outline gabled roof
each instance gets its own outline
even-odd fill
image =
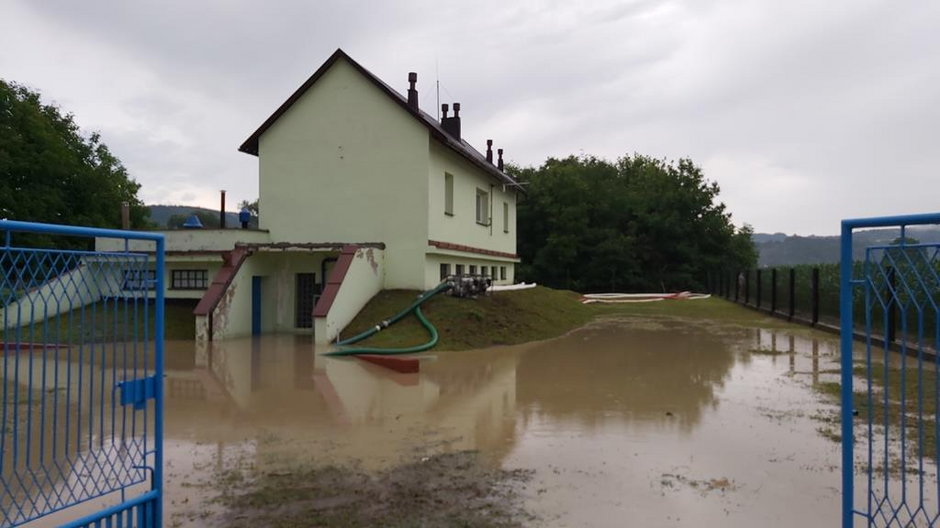
[[[321,67],[296,90],[244,143],[239,147],[239,151],[257,156],[260,136],[269,128],[310,88],[339,60],[344,60],[389,97],[391,101],[397,104],[427,128],[432,137],[502,183],[513,187],[520,192],[525,193],[523,187],[511,177],[486,160],[484,156],[465,141],[456,139],[445,131],[434,117],[420,110],[416,111],[409,106],[406,98],[354,60],[341,49],[337,49]]]

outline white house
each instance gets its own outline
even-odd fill
[[[407,95],[400,94],[338,49],[240,146],[241,151],[259,158],[259,230],[167,230],[167,297],[200,298],[196,313],[197,339],[212,339],[260,333],[314,330],[318,342],[329,342],[380,289],[430,289],[451,273],[488,275],[498,284],[513,283],[516,254],[516,203],[524,193],[522,187],[502,170],[502,149],[494,157],[490,140],[484,155],[461,138],[460,104],[444,105],[441,122],[419,109],[415,73],[409,73]],[[98,250],[122,250],[117,241],[98,240]]]

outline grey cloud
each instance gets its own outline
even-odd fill
[[[501,2],[466,4],[419,1],[389,3],[281,1],[260,6],[257,2],[70,2],[20,2],[18,6],[38,15],[37,40],[22,47],[49,56],[81,42],[95,43],[130,61],[155,83],[147,92],[119,94],[112,111],[136,123],[103,130],[109,143],[147,187],[189,189],[193,197],[224,186],[249,197],[256,192],[256,160],[234,150],[336,47],[341,47],[391,85],[404,91],[406,71],[418,71],[423,109],[435,112],[435,71],[440,70],[443,102],[463,102],[466,134],[476,145],[493,137],[512,161],[535,165],[548,157],[584,152],[612,158],[635,151],[669,159],[688,156],[714,170],[706,175],[720,183],[736,220],[766,231],[833,233],[840,216],[932,211],[936,185],[931,172],[940,162],[933,131],[940,117],[939,4],[868,1],[771,1]],[[124,74],[112,57],[88,57],[97,70]],[[61,41],[42,36],[64,34]],[[770,202],[753,204],[756,195]],[[793,215],[793,203],[805,204]]]

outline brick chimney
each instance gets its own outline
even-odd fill
[[[451,118],[447,116],[448,110],[448,104],[442,104],[442,111],[441,126],[446,132],[458,141],[461,139],[461,125],[460,114],[461,104],[456,102],[453,105],[454,114]]]

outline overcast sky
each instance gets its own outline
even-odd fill
[[[440,77],[442,102],[461,101],[464,136],[479,149],[491,137],[514,163],[536,166],[552,155],[589,154],[612,159],[633,152],[669,159],[691,157],[719,186],[736,224],[750,223],[759,232],[835,235],[841,218],[940,211],[940,2],[731,0],[546,2],[336,1],[176,0],[142,1],[2,0],[0,7],[0,77],[28,85],[73,114],[84,131],[97,131],[142,187],[139,195],[145,202],[218,206],[218,189],[228,189],[228,204],[257,197],[257,159],[236,149],[338,46],[402,93],[407,87],[407,71],[417,71],[423,110],[435,114],[435,76]]]

